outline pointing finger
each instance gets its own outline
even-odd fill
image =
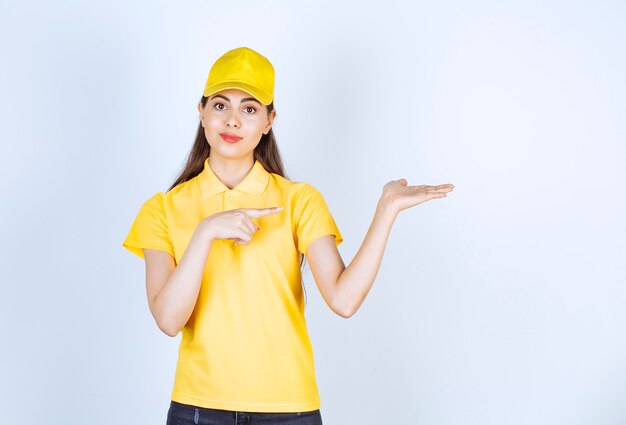
[[[278,207],[264,208],[242,208],[243,211],[247,214],[252,217],[258,217],[275,213],[281,212],[283,209],[282,205]]]

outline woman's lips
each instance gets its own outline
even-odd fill
[[[228,133],[221,133],[220,135],[226,142],[231,143],[235,143],[242,139],[241,137],[227,134]]]

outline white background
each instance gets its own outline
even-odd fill
[[[387,1],[242,1],[232,2],[196,1],[4,2],[0,5],[2,169],[1,189],[2,263],[0,318],[4,328],[0,364],[2,422],[9,424],[165,424],[180,337],[170,338],[159,331],[148,309],[143,262],[120,245],[143,201],[172,184],[192,144],[198,124],[197,105],[212,62],[231,47],[248,46],[267,56],[276,68],[275,132],[290,179],[310,183],[323,193],[346,240],[338,247],[347,265],[360,246],[385,182],[405,177],[410,185],[454,183],[452,194],[401,212],[393,226],[378,279],[358,313],[347,320],[333,314],[326,306],[307,270],[307,319],[313,345],[325,425],[352,424],[626,424],[626,224],[626,113],[626,7],[624,2],[538,1],[413,2]]]

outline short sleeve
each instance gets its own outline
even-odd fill
[[[173,246],[168,235],[168,228],[164,205],[164,192],[159,192],[146,201],[141,207],[122,245],[132,253],[144,259],[143,248],[154,249],[165,251],[174,256]]]
[[[308,246],[318,237],[331,234],[335,236],[335,243],[337,246],[344,240],[333,217],[322,195],[317,189],[310,185],[305,184],[296,196],[294,206],[294,210],[295,230],[297,242],[297,249],[306,256]]]

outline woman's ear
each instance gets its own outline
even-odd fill
[[[269,122],[265,129],[264,134],[268,134],[268,133],[272,126],[274,120],[276,116],[276,111],[277,110],[273,109],[270,114],[268,118]]]
[[[198,110],[200,115],[199,117],[202,124],[203,109],[203,106],[201,102],[199,102],[198,105]]]

